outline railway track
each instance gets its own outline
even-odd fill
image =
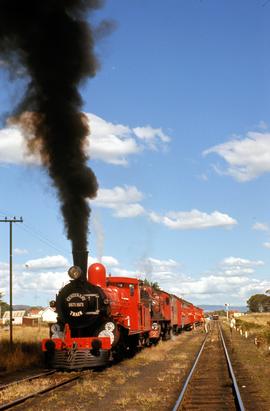
[[[67,377],[61,373],[58,373],[54,370],[42,373],[29,377],[25,378],[0,386],[0,411],[11,409],[16,406],[23,403],[29,399],[54,390],[64,385],[69,384],[80,378],[80,373],[77,373],[77,375],[71,377]],[[9,396],[9,392],[12,391],[11,395],[19,391],[21,385],[26,383],[26,384],[34,380],[40,380],[48,378],[49,378],[48,383],[43,389],[36,389],[31,392],[21,396],[17,396],[11,400],[6,400]],[[54,383],[49,382],[52,376],[54,380]],[[60,381],[56,382],[59,377]]]
[[[32,381],[32,380],[54,374],[57,371],[53,370],[49,370],[51,371],[46,371],[42,373],[35,374],[31,376],[22,378],[5,384],[0,384],[0,391],[1,391],[19,383]]]
[[[173,411],[190,411],[194,410],[199,411],[233,411],[238,410],[243,411],[245,410],[237,384],[220,325],[218,321],[212,321],[212,329],[206,336],[196,358],[173,409]]]

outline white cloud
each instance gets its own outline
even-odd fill
[[[139,203],[143,198],[143,194],[134,186],[125,186],[123,187],[117,186],[112,189],[99,189],[98,194],[95,200],[91,201],[91,204],[100,207],[114,209],[114,216],[121,218],[126,218],[135,217],[144,214],[145,210]]]
[[[60,255],[55,255],[57,256],[48,256],[41,258],[37,259],[29,260],[25,263],[25,267],[29,269],[30,270],[45,270],[55,268],[65,268],[69,267],[69,264],[66,258]]]
[[[172,211],[168,212],[163,216],[153,211],[147,211],[140,203],[144,198],[143,194],[134,186],[128,186],[126,185],[122,187],[118,186],[111,189],[99,189],[97,196],[94,200],[91,200],[91,205],[94,205],[98,207],[108,208],[114,210],[113,216],[120,218],[131,218],[143,215],[148,216],[152,222],[159,223],[164,225],[171,229],[185,230],[188,229],[206,229],[212,227],[231,227],[237,223],[237,221],[226,214],[216,211],[208,214],[195,209],[188,212],[178,211]]]
[[[151,150],[166,149],[171,139],[163,132],[161,128],[154,128],[150,126],[132,128],[126,125],[111,123],[94,114],[87,114],[89,121],[91,133],[89,137],[89,143],[87,153],[92,159],[97,159],[111,164],[120,165],[128,165],[128,156],[137,154],[145,150]]]
[[[268,231],[269,229],[269,228],[268,224],[264,223],[256,222],[258,223],[255,223],[252,227],[252,229],[259,231]]]
[[[119,261],[114,257],[110,256],[102,256],[101,261],[104,265],[112,267],[114,267],[119,265]]]
[[[68,276],[66,271],[50,271],[34,273],[29,271],[24,271],[16,276],[16,282],[15,289],[24,290],[36,290],[49,293],[54,294],[59,291],[60,288],[70,280]]]
[[[27,146],[25,141],[18,127],[8,127],[0,130],[0,163],[9,164],[31,164],[40,165],[40,158],[32,155],[27,155]]]
[[[14,255],[23,255],[28,254],[28,250],[24,249],[16,248],[14,248]]]
[[[122,266],[118,259],[113,256],[103,256],[102,261],[107,270],[107,275],[133,277],[142,279],[147,278],[149,281],[158,282],[161,288],[195,303],[209,303],[210,300],[212,304],[232,303],[236,304],[243,303],[253,294],[258,293],[264,293],[266,289],[270,289],[270,281],[264,279],[250,278],[254,268],[262,266],[263,262],[260,260],[254,260],[237,257],[228,257],[223,259],[219,264],[221,268],[220,272],[216,273],[205,274],[198,277],[184,274],[181,270],[182,263],[171,258],[165,259],[160,259],[153,257],[149,257],[142,260],[138,263],[136,267],[127,268]],[[41,269],[32,270],[26,269],[21,265],[14,265],[14,295],[17,300],[23,296],[28,296],[36,293],[40,296],[47,300],[54,298],[54,294],[65,284],[69,281],[66,269],[45,269],[51,264],[53,260],[45,262],[48,257],[42,259],[31,260],[37,262],[39,261],[44,262],[36,265]],[[9,265],[6,263],[0,263],[0,268],[3,275],[2,288],[5,293],[5,300],[8,300],[8,279]],[[88,263],[97,262],[97,259],[91,256]],[[61,259],[57,264],[61,265]]]
[[[264,265],[264,262],[260,260],[250,260],[238,257],[233,257],[231,256],[226,258],[220,263],[224,266],[230,266],[249,267],[260,266]]]
[[[149,148],[153,150],[157,150],[159,147],[164,148],[166,148],[166,144],[165,146],[164,143],[169,143],[171,139],[163,132],[161,128],[157,129],[150,126],[145,126],[147,127],[139,127],[133,128],[133,131],[136,137],[143,141],[147,144]]]
[[[141,276],[139,272],[140,271],[133,270],[129,270],[124,268],[116,267],[112,269],[111,273],[113,276],[126,277],[136,278],[140,278]]]
[[[222,260],[220,264],[219,264],[221,268],[221,272],[215,273],[220,276],[232,276],[232,277],[236,276],[240,277],[241,276],[246,276],[251,274],[255,272],[255,267],[263,266],[264,262],[260,260],[251,260],[238,257],[234,257],[230,256]]]
[[[125,165],[128,163],[127,156],[138,153],[141,149],[133,135],[131,129],[127,126],[119,124],[114,124],[106,121],[100,117],[93,114],[88,114],[91,135],[90,133],[88,150],[87,154],[92,158],[101,160],[105,162],[117,165]]]
[[[265,173],[270,172],[270,133],[262,132],[248,132],[245,138],[239,139],[237,138],[222,144],[217,145],[208,149],[203,152],[203,155],[214,153],[220,156],[227,162],[227,168],[224,172],[217,168],[216,169],[219,173],[229,175],[239,182],[245,182],[256,178]]]
[[[226,214],[222,213],[218,211],[215,211],[210,214],[194,209],[188,212],[178,211],[179,212],[174,211],[168,212],[163,216],[160,215],[154,212],[149,213],[149,217],[153,222],[160,223],[166,226],[171,229],[181,230],[194,229],[204,229],[214,227],[231,227],[237,224],[236,220]]]
[[[114,124],[105,120],[100,117],[93,114],[85,113],[89,121],[91,134],[87,137],[87,143],[85,147],[86,154],[93,159],[99,160],[116,165],[127,165],[129,156],[137,154],[145,150],[156,150],[166,148],[171,139],[159,128],[152,128],[151,126],[132,128],[128,126],[120,124]],[[0,163],[7,164],[23,164],[40,165],[41,161],[39,155],[27,155],[27,145],[18,126],[9,126],[0,130]]]
[[[263,245],[264,247],[270,249],[270,242],[264,242]]]

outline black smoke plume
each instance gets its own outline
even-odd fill
[[[0,0],[0,58],[2,62],[10,65],[12,71],[18,74],[23,72],[17,68],[22,67],[26,76],[29,80],[26,92],[15,112],[18,121],[23,128],[30,152],[38,152],[58,192],[67,233],[74,251],[82,251],[87,249],[88,220],[90,211],[87,199],[95,197],[98,187],[97,181],[93,172],[87,165],[87,158],[84,152],[85,139],[89,132],[88,125],[85,117],[81,112],[82,100],[78,89],[84,80],[90,76],[94,76],[98,67],[98,63],[94,53],[95,30],[86,22],[87,13],[102,6],[102,1],[98,0]]]

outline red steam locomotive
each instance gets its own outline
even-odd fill
[[[107,365],[112,358],[120,359],[126,356],[131,356],[141,347],[157,344],[160,339],[170,339],[172,334],[177,334],[184,329],[190,329],[195,325],[203,322],[203,310],[184,300],[164,291],[155,289],[134,278],[106,276],[106,270],[102,264],[96,263],[89,267],[87,280],[83,275],[83,271],[77,266],[71,267],[68,273],[72,280],[60,290],[54,303],[58,316],[57,323],[52,325],[50,332],[51,337],[42,341],[42,348],[44,352],[47,365],[57,369],[79,369],[93,367],[101,367]]]

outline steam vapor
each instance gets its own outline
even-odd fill
[[[96,196],[98,185],[94,173],[87,165],[87,158],[84,153],[85,139],[89,132],[87,121],[81,111],[82,101],[78,88],[87,77],[95,75],[98,65],[94,52],[95,31],[86,21],[86,13],[102,6],[102,1],[98,0],[0,0],[0,58],[13,72],[22,66],[29,81],[26,92],[15,112],[16,120],[22,128],[28,143],[29,152],[39,152],[58,193],[68,238],[72,241],[72,249],[80,251],[87,249],[87,239],[88,223],[90,211],[87,200]]]

